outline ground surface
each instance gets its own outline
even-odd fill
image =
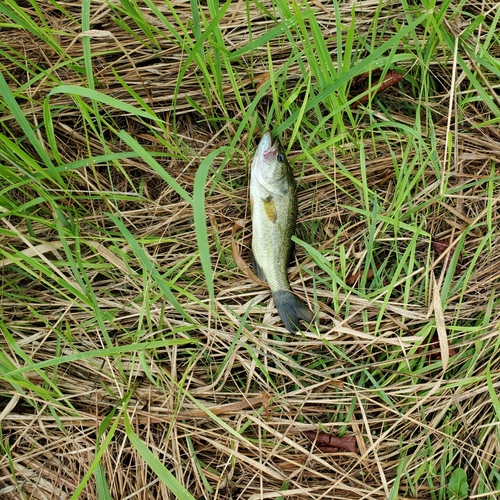
[[[48,499],[190,499],[406,499],[499,498],[500,492],[499,454],[500,320],[499,142],[500,86],[498,4],[485,2],[400,4],[374,1],[343,2],[177,2],[121,0],[75,2],[5,0],[0,6],[1,117],[0,122],[0,265],[1,269],[0,372],[0,497]],[[269,127],[281,137],[300,187],[296,259],[289,271],[292,287],[317,313],[317,323],[293,336],[284,330],[266,288],[252,280],[248,271],[250,236],[248,193],[249,162],[262,132]],[[324,445],[331,436],[346,438],[353,451]]]

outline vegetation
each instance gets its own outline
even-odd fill
[[[0,4],[0,265],[1,269],[0,370],[0,497],[7,499],[300,499],[423,499],[498,498],[500,490],[500,336],[500,189],[499,158],[500,85],[499,4],[492,2],[283,1],[172,2],[168,0],[3,0]],[[245,265],[251,261],[247,170],[261,133],[269,128],[282,139],[299,184],[299,222],[291,284],[317,314],[317,322],[294,336],[285,331],[265,287],[249,279]],[[355,452],[323,446],[328,436],[355,439]]]

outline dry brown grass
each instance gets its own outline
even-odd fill
[[[174,498],[128,438],[122,418],[126,411],[137,435],[196,499],[386,499],[398,480],[393,499],[447,499],[446,483],[454,467],[466,469],[472,499],[498,497],[499,413],[500,362],[498,352],[500,254],[498,157],[500,152],[497,126],[474,128],[475,124],[495,117],[478,102],[448,123],[453,56],[438,53],[430,67],[438,90],[429,102],[436,124],[421,131],[434,135],[435,151],[444,163],[447,134],[451,132],[453,162],[441,179],[430,161],[421,172],[414,195],[395,208],[400,188],[396,167],[407,162],[400,130],[361,135],[345,125],[358,144],[345,142],[336,149],[316,150],[313,157],[336,182],[332,182],[294,146],[289,155],[300,178],[300,237],[321,252],[341,281],[375,263],[381,264],[374,282],[343,288],[300,247],[296,256],[303,267],[292,269],[292,286],[319,309],[319,328],[297,337],[285,333],[265,289],[249,280],[233,263],[233,234],[245,261],[249,256],[247,165],[254,139],[244,132],[218,179],[219,158],[208,178],[206,203],[214,274],[215,310],[211,310],[199,259],[192,208],[139,157],[123,158],[119,167],[102,163],[72,170],[67,179],[68,190],[57,199],[77,237],[68,240],[86,275],[87,302],[60,286],[59,278],[82,290],[61,240],[52,205],[39,202],[27,221],[17,213],[1,218],[1,246],[12,255],[15,249],[31,254],[55,274],[36,278],[8,256],[1,262],[3,334],[0,338],[0,498],[70,499],[103,446],[101,464],[113,499]],[[137,107],[137,102],[119,81],[119,77],[169,124],[165,131],[110,107],[104,124],[124,129],[148,150],[165,154],[157,161],[190,193],[200,158],[231,140],[244,113],[226,73],[221,92],[210,103],[200,90],[201,74],[192,69],[176,92],[177,74],[186,56],[172,40],[173,34],[155,35],[156,47],[119,7],[120,1],[95,1],[91,6],[94,77],[100,91]],[[43,100],[57,84],[88,85],[88,80],[69,63],[83,56],[80,1],[63,4],[73,19],[44,1],[36,3],[63,50],[59,53],[28,31],[6,25],[0,32],[1,49],[13,59],[3,61],[6,79],[14,91],[30,79],[17,62],[21,56],[49,71],[55,79],[44,76],[28,85],[19,103],[33,125],[43,122]],[[63,163],[129,149],[110,131],[93,132],[68,93],[51,96],[56,140]],[[248,42],[248,14],[254,40],[276,23],[253,4],[247,14],[245,2],[233,2],[222,20],[226,46],[236,50]],[[186,320],[163,295],[106,212],[119,213],[156,268],[166,273],[190,321]],[[235,69],[247,105],[269,77],[266,49],[260,48]],[[380,97],[393,122],[414,126],[417,97],[409,80]],[[358,452],[324,453],[310,443],[300,431],[317,430],[356,436]],[[453,276],[432,249],[430,238],[461,240],[462,269]],[[333,5],[311,2],[335,58],[336,43]],[[187,344],[135,348],[113,355],[85,356],[85,352],[108,347],[106,335],[116,347],[176,338]],[[380,219],[373,228],[361,214],[364,207],[362,179],[378,198]],[[356,8],[356,30],[369,31],[380,2],[362,1]],[[456,353],[442,372],[443,344],[429,342],[436,325],[443,325]],[[378,22],[385,27],[380,42],[390,38],[393,22],[406,19],[401,9],[387,3]],[[285,37],[272,45],[273,64],[279,68],[293,53]],[[5,109],[1,126],[23,145],[22,133],[12,115]],[[21,205],[39,196],[34,186],[7,191]],[[489,23],[497,11],[493,4],[470,2],[463,10],[484,12]],[[79,498],[98,499],[96,475],[92,475]],[[287,73],[286,88],[293,89],[302,76],[295,63]],[[146,23],[161,30],[162,26],[151,10],[139,2]],[[175,2],[177,16],[184,22],[190,17],[190,2]],[[262,117],[270,110],[273,96],[268,92],[257,110]],[[28,1],[18,3],[36,24],[40,19]],[[374,120],[388,120],[385,109],[372,105]],[[340,5],[343,23],[349,23],[352,4]],[[188,96],[207,114],[221,119],[210,121],[194,110]],[[394,227],[395,213],[408,227],[419,220],[421,228]],[[402,257],[409,244],[415,245],[412,263]],[[152,131],[163,137],[176,148],[173,155]],[[164,15],[173,18],[162,1],[154,1]],[[435,296],[448,289],[441,310]],[[497,90],[499,83],[488,75],[484,78]],[[37,134],[49,150],[42,128]],[[466,80],[465,73],[458,71],[457,82]],[[111,193],[129,193],[115,201]],[[362,118],[360,128],[374,123]]]

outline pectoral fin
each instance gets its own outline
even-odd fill
[[[271,196],[262,199],[262,201],[266,215],[271,222],[276,223],[277,219],[277,213],[275,205],[273,200]]]

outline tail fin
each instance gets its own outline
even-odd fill
[[[301,299],[288,290],[279,290],[272,293],[273,294],[274,301],[279,314],[286,328],[289,332],[294,333],[300,328],[299,320],[302,319],[309,323],[313,320],[314,314]]]

